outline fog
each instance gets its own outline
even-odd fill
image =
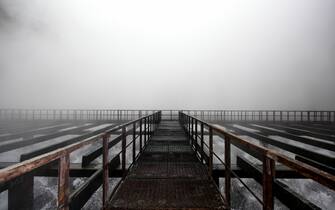
[[[175,109],[306,109],[335,110],[335,0],[226,0],[214,1],[182,0],[158,1],[62,0],[0,0],[0,108],[74,108]]]

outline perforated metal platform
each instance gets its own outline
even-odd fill
[[[170,179],[126,179],[111,201],[109,208],[118,210],[125,209],[225,209],[224,204],[217,190],[212,182],[208,180]]]
[[[188,140],[178,122],[165,122],[163,121],[146,148],[137,161],[130,170],[128,175],[112,197],[108,209],[120,210],[123,209],[210,209],[226,209],[224,200],[212,180],[209,179],[207,168],[199,161],[191,147]]]

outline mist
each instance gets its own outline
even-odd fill
[[[82,0],[0,0],[0,108],[67,108],[90,109],[114,108],[133,109],[290,109],[335,110],[335,0],[237,0],[215,1],[186,0],[156,1],[152,0],[132,1]]]

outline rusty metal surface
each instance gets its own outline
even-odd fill
[[[138,163],[134,166],[132,171],[129,173],[128,177],[140,179],[138,178],[168,178],[168,163],[166,162],[155,162],[157,163],[150,162],[146,162],[144,163]]]
[[[168,154],[161,153],[147,152],[143,152],[139,158],[138,162],[139,161],[144,162],[161,162],[168,161]]]
[[[205,166],[202,164],[198,162],[169,162],[168,165],[168,172],[169,178],[179,178],[198,179],[208,179],[208,174]]]
[[[169,150],[169,146],[167,145],[162,145],[158,146],[154,145],[148,145],[147,149],[146,147],[146,152],[160,152],[167,153]]]
[[[170,141],[166,141],[158,140],[149,142],[152,144],[150,145],[167,145],[171,144],[176,145],[184,145],[188,146],[189,144],[189,142],[183,139],[182,140]]]
[[[198,160],[195,154],[196,153],[169,153],[168,158],[169,161],[172,162],[198,162]]]
[[[169,152],[172,153],[193,153],[193,151],[190,146],[180,145],[169,145]]]
[[[224,203],[219,193],[215,187],[213,182],[206,180],[173,179],[126,179],[110,202],[109,209],[121,210],[122,209],[225,209]]]
[[[208,174],[205,167],[201,163],[195,162],[144,162],[140,163],[137,163],[133,168],[127,177],[139,179],[166,178],[181,178],[200,179],[204,179],[208,178]]]

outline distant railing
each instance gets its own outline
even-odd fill
[[[303,176],[311,179],[335,191],[335,176],[325,172],[306,164],[290,158],[275,151],[255,144],[245,140],[224,130],[220,127],[206,122],[200,119],[182,112],[180,111],[179,116],[180,123],[187,133],[193,148],[203,163],[204,161],[208,167],[208,172],[211,177],[213,174],[213,159],[215,158],[225,166],[225,187],[224,194],[229,208],[231,205],[231,177],[237,178],[262,206],[264,210],[274,209],[274,189],[273,185],[275,178],[275,172],[276,162],[280,163],[297,172]],[[232,144],[262,162],[262,177],[263,199],[259,198],[238,176],[231,168],[231,146]],[[214,152],[213,147],[213,137],[214,133],[224,138],[224,157],[221,157]],[[208,143],[206,143],[204,138],[205,132],[206,128],[209,138]],[[209,153],[206,153],[204,149],[206,147]]]
[[[108,187],[109,185],[108,181],[109,175],[109,152],[111,142],[114,146],[119,140],[122,143],[121,150],[117,155],[121,155],[121,167],[123,175],[122,180],[125,178],[127,172],[126,165],[126,154],[128,146],[132,146],[132,163],[135,161],[153,134],[161,119],[161,112],[154,112],[154,113],[137,119],[133,121],[117,126],[107,131],[60,149],[41,155],[29,160],[11,166],[0,170],[0,185],[15,179],[31,172],[39,168],[55,161],[59,161],[58,192],[58,209],[64,210],[69,209],[71,199],[74,195],[70,194],[69,188],[70,154],[75,151],[85,146],[100,142],[103,144],[102,150],[103,162],[102,167],[103,181],[102,185],[103,193],[103,207],[106,207],[109,196],[110,195]],[[111,134],[121,129],[121,135],[114,138],[110,139]],[[132,141],[127,144],[126,138],[129,131],[133,131],[129,134],[132,135]],[[136,155],[136,140],[139,140],[139,148],[140,152]],[[135,131],[139,128],[139,132]]]
[[[284,122],[318,122],[335,123],[335,111],[319,111],[277,110],[160,110],[162,112],[162,120],[178,120],[179,116],[179,111],[182,111],[197,118],[208,121],[261,121]],[[99,121],[104,120],[127,121],[136,119],[153,113],[159,110],[120,110],[122,109],[114,110],[110,109],[92,110],[59,109],[36,109],[32,110],[28,109],[0,109],[0,120],[93,120],[91,121],[98,120]]]
[[[91,121],[98,120],[103,120],[110,121],[108,120],[123,121],[127,121],[132,120],[146,116],[158,111],[159,110],[112,110],[108,109],[94,110],[87,110],[65,109],[20,109],[0,109],[0,119],[5,120],[93,120]]]
[[[208,121],[285,121],[308,122],[335,122],[335,111],[314,111],[284,110],[183,110],[183,112],[193,116],[200,119]]]

